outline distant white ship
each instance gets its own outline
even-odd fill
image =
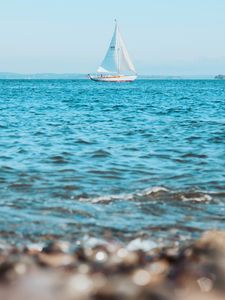
[[[133,63],[132,62],[123,40],[116,20],[115,21],[115,28],[111,42],[109,48],[101,65],[97,70],[97,74],[93,75],[89,75],[90,80],[105,82],[129,82],[133,81],[137,78],[137,74]]]

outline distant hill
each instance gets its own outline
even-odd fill
[[[9,73],[0,72],[0,79],[25,79],[29,80],[42,79],[48,80],[55,79],[84,79],[88,77],[84,74],[68,73],[63,74],[49,73],[27,74]]]
[[[139,74],[138,79],[160,80],[167,80],[165,79],[172,80],[209,80],[214,79],[214,76],[212,75],[140,75]]]
[[[225,80],[225,75],[220,75],[222,74],[215,76],[215,79],[221,80]]]

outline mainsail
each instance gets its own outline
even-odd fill
[[[101,65],[96,72],[101,73],[107,73],[126,74],[136,74],[136,71],[134,66],[130,58],[129,54],[127,50],[124,42],[121,35],[117,22],[116,21],[115,29],[109,48],[103,61]]]

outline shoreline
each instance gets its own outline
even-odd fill
[[[68,242],[55,240],[44,245],[38,244],[32,244],[18,248],[1,246],[0,255],[0,299],[9,300],[13,299],[20,300],[25,299],[34,300],[38,299],[47,300],[53,300],[125,299],[177,300],[198,300],[202,299],[213,300],[222,300],[225,296],[225,232],[210,231],[204,233],[201,238],[186,245],[176,245],[165,247],[159,247],[155,244],[142,249],[136,245],[132,247],[125,247],[112,240],[102,244],[92,240],[85,246],[81,245],[75,249],[73,244]]]

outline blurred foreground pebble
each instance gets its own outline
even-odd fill
[[[152,242],[134,240],[125,247],[114,242],[96,243],[90,242],[83,246],[76,247],[72,244],[60,241],[54,241],[46,245],[38,244],[31,244],[22,249],[10,247],[1,247],[0,254],[0,299],[9,300],[90,300],[118,299],[159,300],[220,300],[225,299],[225,232],[205,232],[199,240],[187,246],[158,247]]]

